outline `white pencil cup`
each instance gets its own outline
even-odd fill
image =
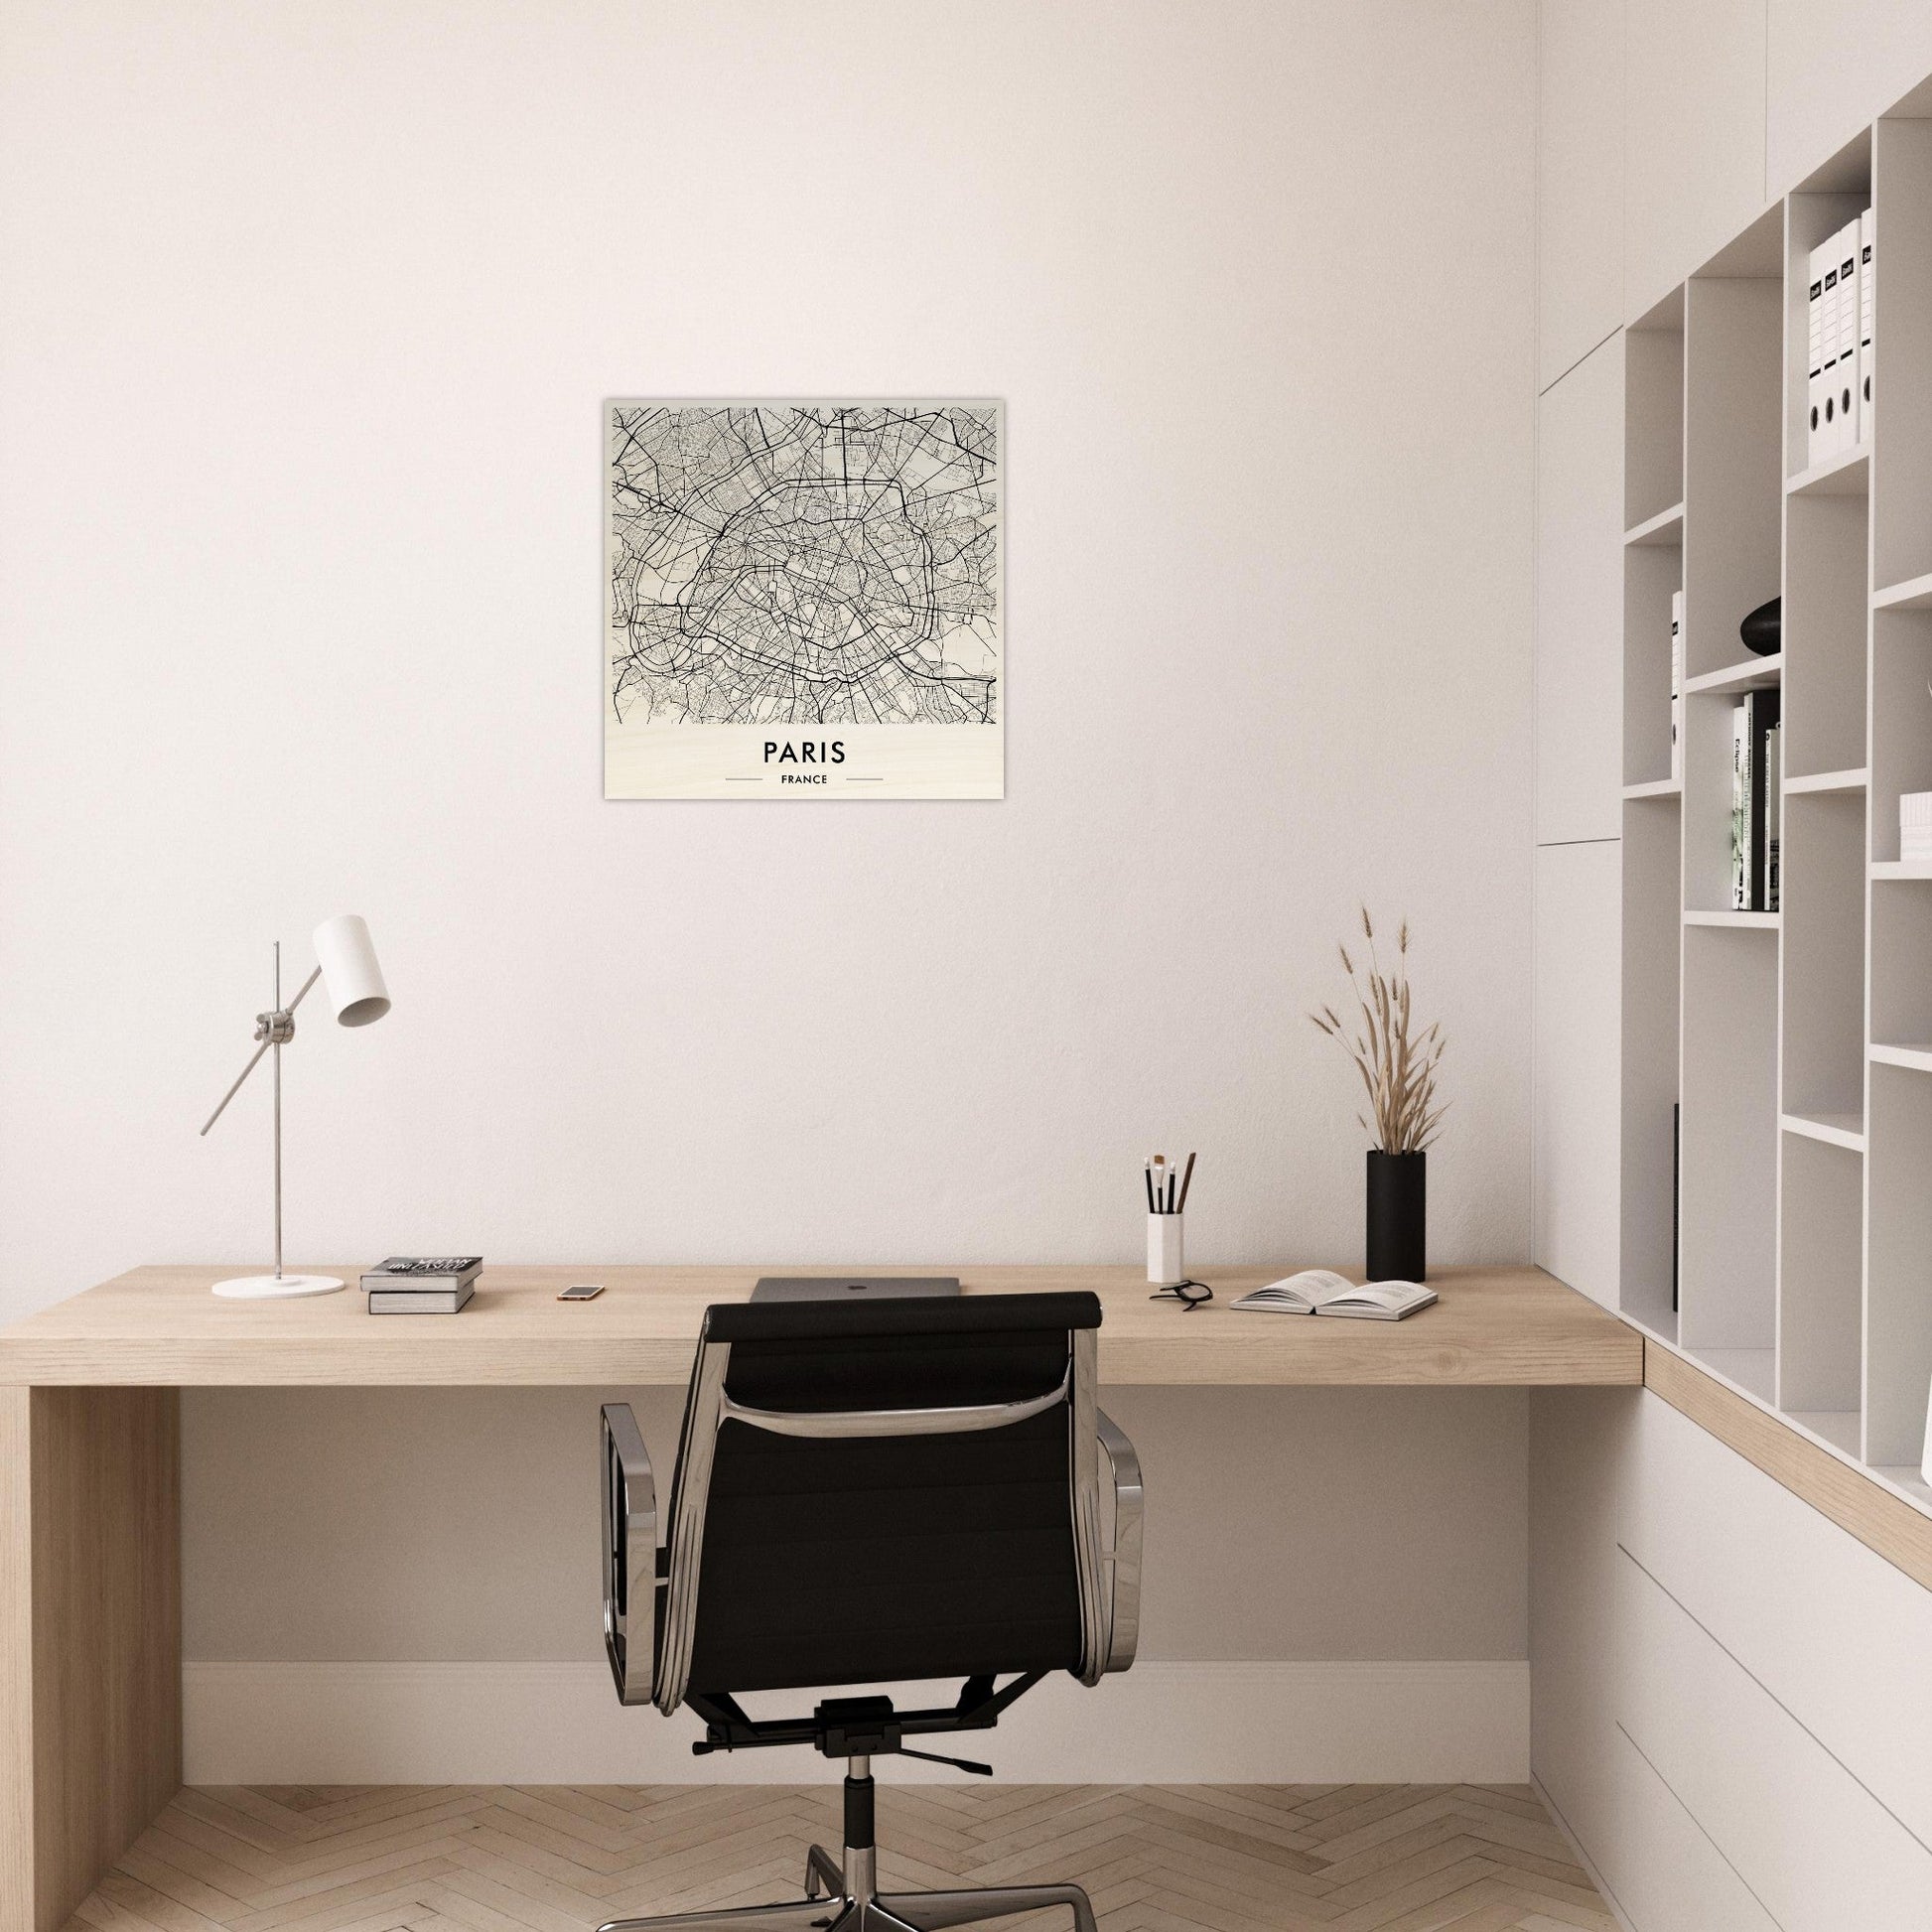
[[[1170,1286],[1186,1280],[1183,1256],[1183,1215],[1177,1213],[1150,1213],[1147,1218],[1147,1269],[1149,1283],[1159,1286]]]

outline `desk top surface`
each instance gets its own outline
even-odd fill
[[[759,1275],[831,1273],[796,1263],[759,1266],[485,1266],[471,1305],[457,1316],[366,1314],[354,1267],[328,1267],[351,1285],[339,1294],[284,1302],[235,1302],[212,1298],[208,1288],[235,1268],[173,1264],[139,1268],[0,1330],[0,1383],[107,1385],[683,1385],[705,1306],[746,1299]],[[1429,1277],[1440,1303],[1401,1322],[1232,1312],[1227,1304],[1249,1289],[1293,1271],[1281,1265],[1207,1269],[1217,1300],[1189,1313],[1173,1303],[1151,1302],[1142,1270],[1127,1267],[935,1265],[864,1270],[873,1274],[960,1274],[967,1293],[1093,1290],[1105,1306],[1098,1363],[1103,1384],[1514,1386],[1640,1384],[1644,1373],[1640,1334],[1541,1270],[1526,1267],[1442,1269]],[[572,1281],[603,1281],[607,1293],[587,1303],[559,1304],[555,1296]]]

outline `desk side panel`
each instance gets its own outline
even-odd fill
[[[34,1926],[32,1599],[30,1416],[32,1391],[22,1386],[0,1386],[0,1932],[31,1932]]]
[[[179,1393],[173,1388],[36,1388],[29,1392],[27,1553],[30,1567],[32,1889],[34,1932],[55,1932],[180,1787],[182,1758],[179,1475]]]

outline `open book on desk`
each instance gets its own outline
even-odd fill
[[[1330,1270],[1307,1270],[1252,1291],[1229,1304],[1232,1310],[1301,1314],[1316,1314],[1396,1321],[1437,1302],[1437,1293],[1423,1285],[1406,1281],[1386,1281],[1357,1286]]]

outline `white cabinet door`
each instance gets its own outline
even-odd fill
[[[1619,1185],[1620,844],[1612,841],[1538,847],[1535,886],[1535,969],[1532,1120],[1533,1259],[1553,1274],[1613,1310],[1618,1303]]]
[[[1625,48],[1625,205],[1624,293],[1626,321],[1642,314],[1754,219],[1765,204],[1766,65],[1765,0],[1627,0]]]
[[[1538,254],[1539,389],[1547,388],[1622,323],[1623,133],[1623,0],[1543,0],[1539,12]]]
[[[1537,409],[1537,530],[1535,668],[1535,838],[1539,844],[1618,837],[1621,828],[1622,705],[1623,352],[1620,335],[1603,344],[1539,399]]]
[[[1785,194],[1932,71],[1932,8],[1916,0],[1768,0],[1767,163],[1769,193]]]

